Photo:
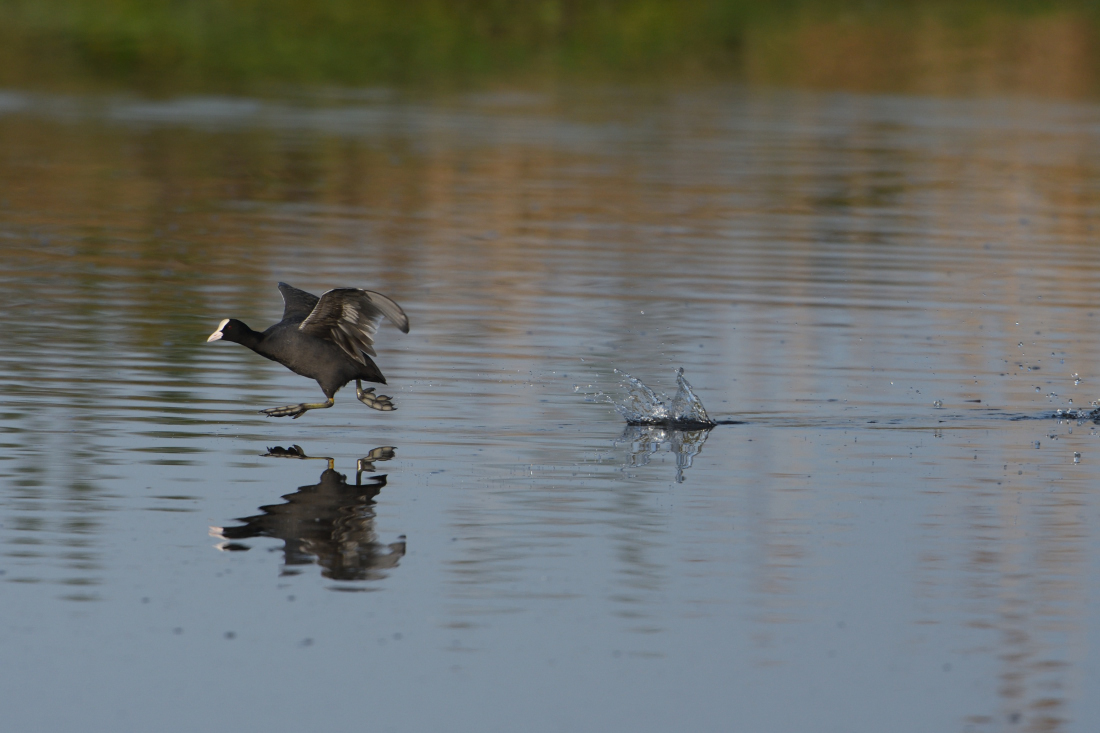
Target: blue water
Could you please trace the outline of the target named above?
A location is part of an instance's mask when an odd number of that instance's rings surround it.
[[[202,728],[441,730],[1093,731],[1097,725],[1098,565],[1097,426],[1050,417],[1056,409],[1087,409],[1099,396],[1096,307],[1100,106],[1085,104],[710,89],[568,91],[519,95],[303,95],[285,99],[66,97],[5,92],[0,98],[0,601],[0,707],[11,730],[191,731]],[[234,344],[204,342],[223,317],[263,328],[280,317],[279,280],[318,293],[332,286],[361,286],[389,294],[410,314],[409,335],[383,324],[375,343],[397,412],[369,411],[345,388],[333,407],[294,420],[263,417],[259,409],[322,398],[318,386]],[[681,366],[711,419],[742,422],[703,431],[633,428],[598,394],[624,398],[619,369],[670,395]],[[297,445],[308,458],[267,455]]]

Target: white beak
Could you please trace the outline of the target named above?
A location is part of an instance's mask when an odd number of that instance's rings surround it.
[[[223,338],[222,330],[225,326],[228,323],[229,319],[223,319],[219,324],[217,330],[208,337],[206,341],[209,342],[219,340]]]

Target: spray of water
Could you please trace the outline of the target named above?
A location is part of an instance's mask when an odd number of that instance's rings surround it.
[[[1100,407],[1089,407],[1091,408],[1065,409],[1057,409],[1054,414],[1054,418],[1063,419],[1076,420],[1079,424],[1090,421],[1096,423],[1100,423]]]
[[[716,423],[710,418],[701,401],[694,392],[684,376],[684,371],[681,367],[677,372],[676,377],[678,388],[676,393],[671,399],[664,395],[659,396],[640,380],[624,372],[615,371],[622,377],[620,384],[626,391],[625,396],[611,401],[629,425],[657,425],[683,429],[697,429],[713,427]]]

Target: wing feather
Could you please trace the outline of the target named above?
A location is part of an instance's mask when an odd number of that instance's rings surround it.
[[[279,282],[278,286],[284,301],[283,320],[294,318],[305,318],[313,311],[319,299],[314,295],[283,282]]]
[[[337,288],[325,292],[299,326],[302,331],[330,339],[352,358],[362,363],[368,362],[362,354],[376,356],[373,343],[379,323],[384,316],[403,332],[407,333],[409,329],[408,318],[399,305],[388,297],[376,292],[354,288]]]

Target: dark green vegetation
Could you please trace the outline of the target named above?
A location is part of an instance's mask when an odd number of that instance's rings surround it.
[[[955,0],[877,2],[864,0],[409,0],[0,0],[0,84],[11,86],[122,85],[150,90],[189,89],[232,90],[273,83],[348,85],[451,82],[491,77],[563,76],[790,75],[791,44],[805,45],[806,29],[832,29],[813,43],[833,44],[835,54],[849,55],[849,46],[887,45],[883,53],[897,53],[897,38],[932,25],[973,31],[980,38],[989,34],[990,19],[1010,19],[1017,25],[1056,18],[1096,39],[1096,0],[1027,1]]]

